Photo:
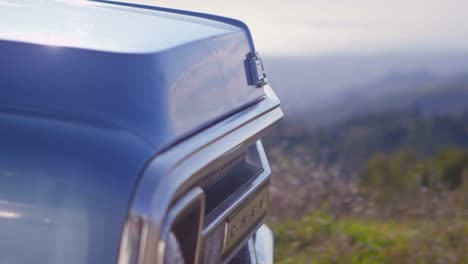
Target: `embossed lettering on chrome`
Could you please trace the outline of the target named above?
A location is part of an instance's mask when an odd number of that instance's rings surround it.
[[[230,252],[237,244],[243,238],[265,217],[268,207],[268,198],[269,184],[266,184],[243,206],[227,219],[225,226],[225,236],[223,253],[225,254]]]

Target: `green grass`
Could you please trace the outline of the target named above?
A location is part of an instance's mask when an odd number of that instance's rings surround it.
[[[335,219],[324,211],[320,211],[299,220],[285,222],[272,225],[275,232],[275,263],[353,263],[373,264],[378,263],[468,263],[468,222],[464,220],[448,220],[444,223],[433,221],[422,221],[363,220],[349,218]]]

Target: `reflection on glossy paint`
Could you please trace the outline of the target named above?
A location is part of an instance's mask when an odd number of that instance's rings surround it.
[[[50,207],[37,206],[18,202],[8,201],[4,199],[0,201],[0,225],[2,228],[2,238],[9,238],[0,240],[0,263],[49,263],[54,264],[63,263],[64,259],[71,260],[66,263],[86,263],[86,259],[88,255],[88,218],[79,211]],[[28,254],[21,254],[24,248],[28,248]]]
[[[34,39],[34,42],[49,46],[50,47],[54,47],[71,46],[78,45],[79,43],[63,36],[61,35],[56,34],[38,33],[33,33],[35,34],[30,34],[30,38]],[[20,40],[23,36],[12,31],[10,32],[4,32],[7,37]]]
[[[13,7],[19,7],[23,5],[16,3],[6,2],[0,1],[0,5],[2,6]]]
[[[6,211],[5,209],[5,211],[0,209],[0,218],[4,218],[11,219],[21,218],[22,215],[19,213],[11,211]]]
[[[176,54],[175,56],[184,56],[185,65],[177,65],[180,73],[172,83],[169,97],[170,107],[169,111],[175,131],[181,133],[186,133],[192,128],[199,126],[204,123],[256,99],[263,96],[263,90],[249,85],[245,64],[246,55],[250,52],[245,35],[241,32],[237,32],[220,36],[201,42],[197,46],[191,47],[190,52]]]
[[[22,204],[7,202],[9,201],[0,200],[0,220],[4,219],[8,220],[9,219],[14,220],[12,219],[19,220],[25,220],[27,219],[28,211],[30,211],[31,207]],[[1,175],[6,175],[9,173],[3,170],[0,174]]]

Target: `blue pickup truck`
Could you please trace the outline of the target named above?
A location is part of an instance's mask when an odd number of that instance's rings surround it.
[[[10,0],[0,1],[0,263],[91,264],[115,263],[119,264],[220,263],[272,263],[272,234],[264,224],[268,211],[268,191],[270,180],[270,170],[260,138],[283,117],[278,99],[270,87],[247,26],[239,21],[217,16],[121,2]]]

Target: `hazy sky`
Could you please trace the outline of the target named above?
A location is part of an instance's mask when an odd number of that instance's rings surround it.
[[[468,0],[391,0],[387,1],[371,0],[289,0],[285,1],[273,0],[154,0],[139,1],[162,6],[218,14],[240,19],[247,23],[251,29],[258,50],[265,54],[278,54],[297,55],[335,53],[351,53],[395,51],[468,51]]]

